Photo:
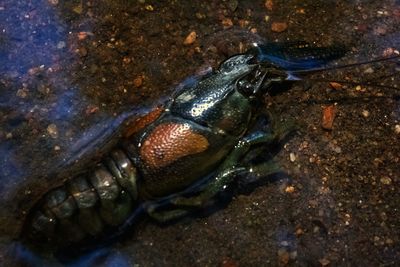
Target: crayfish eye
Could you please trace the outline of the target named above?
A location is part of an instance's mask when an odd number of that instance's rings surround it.
[[[242,79],[237,82],[237,90],[243,95],[247,97],[253,95],[253,84],[247,80],[246,79]]]

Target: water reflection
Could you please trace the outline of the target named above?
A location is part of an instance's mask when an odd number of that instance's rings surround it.
[[[14,255],[18,258],[18,266],[30,266],[34,267],[45,266],[57,266],[80,267],[92,266],[115,267],[127,267],[132,266],[132,258],[130,258],[122,252],[119,252],[108,247],[101,248],[87,253],[83,255],[67,262],[60,262],[54,259],[50,258],[44,258],[33,252],[28,248],[23,245],[18,243],[12,244],[13,248]]]
[[[114,251],[112,253],[107,249],[101,249],[92,253],[81,258],[74,263],[68,264],[68,266],[73,267],[97,266],[101,265],[105,267],[127,267],[132,266],[131,262],[127,256],[122,253]]]
[[[127,108],[122,105],[121,110],[108,108],[106,103],[102,103],[96,98],[97,92],[104,91],[101,84],[91,83],[93,89],[89,90],[81,82],[87,68],[82,66],[82,55],[77,47],[82,38],[80,30],[90,31],[87,21],[79,21],[79,9],[75,9],[83,2],[70,5],[56,1],[1,1],[0,6],[0,152],[0,204],[0,232],[1,240],[15,238],[23,222],[23,216],[38,197],[59,181],[83,169],[94,157],[98,157],[117,140],[121,126],[126,119],[143,111],[147,103],[145,99],[140,106]],[[20,249],[20,254],[34,263],[34,256],[24,249]],[[113,91],[109,90],[110,95],[117,96]],[[115,259],[110,261],[111,266],[116,263]],[[144,95],[138,91],[139,99]],[[65,171],[62,178],[58,176]]]
[[[63,98],[69,94],[78,94],[77,89],[69,89],[71,83],[59,64],[68,60],[73,60],[73,56],[67,48],[68,31],[64,23],[58,16],[55,8],[47,1],[26,2],[22,1],[3,1],[1,5],[0,17],[1,25],[1,61],[0,68],[1,72],[0,83],[2,87],[0,95],[1,110],[3,114],[1,130],[6,140],[2,143],[3,151],[1,160],[3,164],[1,172],[1,180],[9,179],[16,183],[25,175],[31,174],[31,170],[25,168],[27,164],[23,151],[17,151],[23,147],[28,151],[39,151],[39,146],[51,147],[52,141],[42,137],[46,134],[40,127],[53,123],[57,120],[73,119],[72,114],[68,118],[63,114],[54,114],[66,109],[65,105],[68,100]],[[31,139],[24,143],[23,139]]]

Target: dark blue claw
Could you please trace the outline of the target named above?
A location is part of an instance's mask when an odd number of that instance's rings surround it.
[[[275,43],[257,44],[248,52],[255,54],[258,62],[266,62],[288,71],[309,70],[309,69],[320,68],[326,65],[330,61],[340,58],[347,52],[346,48],[340,45],[334,45],[326,47],[313,46],[305,42],[284,42],[282,43]]]

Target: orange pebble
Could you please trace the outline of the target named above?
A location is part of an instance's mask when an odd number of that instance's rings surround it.
[[[322,124],[322,128],[326,130],[332,130],[333,128],[333,122],[335,118],[336,112],[336,106],[334,105],[330,105],[325,107],[324,107],[323,111]]]

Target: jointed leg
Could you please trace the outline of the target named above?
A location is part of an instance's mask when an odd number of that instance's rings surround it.
[[[244,166],[239,164],[240,160],[247,154],[252,146],[259,144],[259,145],[268,144],[276,141],[281,140],[285,137],[292,127],[285,126],[275,127],[272,133],[268,134],[262,131],[256,131],[241,139],[236,146],[219,167],[215,178],[207,184],[205,188],[197,196],[187,197],[177,196],[170,199],[168,202],[178,208],[171,210],[162,210],[156,211],[159,207],[158,203],[150,204],[145,208],[150,216],[158,221],[163,222],[171,220],[186,215],[192,207],[202,207],[211,199],[221,191],[229,184],[240,174],[245,174],[254,175],[253,179],[257,180],[257,179],[280,171],[279,167],[271,161],[266,162],[256,165]]]

